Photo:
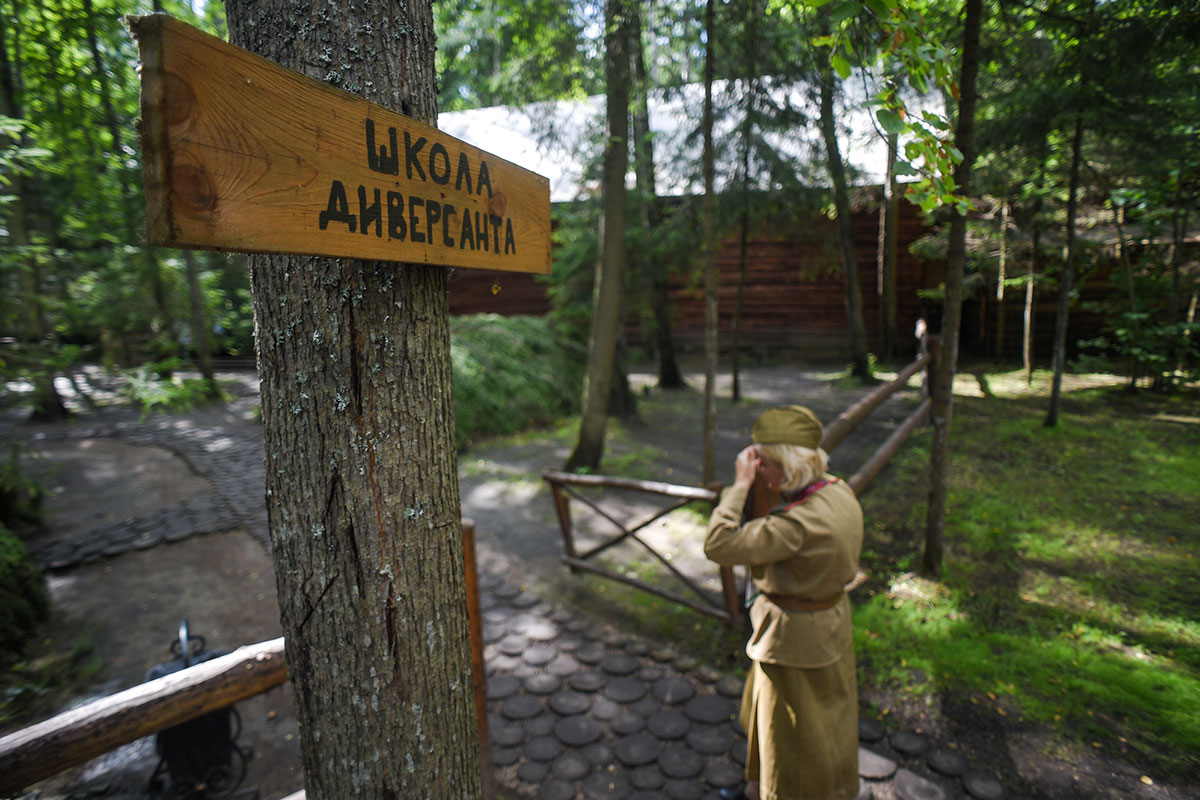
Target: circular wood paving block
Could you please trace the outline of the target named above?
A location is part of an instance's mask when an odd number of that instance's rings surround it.
[[[630,781],[634,788],[641,790],[651,790],[660,788],[664,785],[666,781],[665,777],[656,765],[647,765],[635,768],[629,773]]]
[[[677,711],[661,711],[650,716],[647,721],[647,730],[659,739],[668,740],[679,739],[685,735],[690,725],[688,718],[683,714]]]
[[[629,795],[628,800],[670,800],[667,794],[661,791],[653,790],[637,790]]]
[[[671,647],[658,647],[651,649],[649,654],[652,659],[659,662],[666,662],[673,661],[678,655]]]
[[[647,655],[650,650],[650,646],[645,642],[639,639],[635,639],[626,643],[624,649],[629,655],[640,656]]]
[[[864,780],[860,778],[859,785],[859,791],[854,800],[874,800],[874,794],[870,785]]]
[[[901,753],[910,756],[915,756],[924,753],[928,746],[927,738],[923,735],[908,731],[900,730],[892,733],[888,738],[891,745]]]
[[[526,663],[535,666],[541,666],[547,664],[557,656],[556,650],[552,647],[545,645],[537,645],[526,648],[522,656]]]
[[[579,755],[574,753],[566,753],[552,762],[551,770],[555,777],[568,781],[578,780],[591,771],[591,765]]]
[[[606,656],[601,660],[600,665],[603,670],[611,675],[618,676],[626,676],[635,672],[639,666],[638,660],[631,656],[620,654],[611,654]]]
[[[572,636],[563,636],[558,639],[555,644],[559,651],[569,653],[573,652],[584,646],[584,642],[579,638]]]
[[[511,610],[501,607],[493,607],[483,611],[481,615],[485,623],[502,624],[509,620],[512,615]]]
[[[510,720],[522,720],[531,718],[541,713],[543,709],[541,701],[535,696],[524,694],[519,694],[508,698],[503,703],[500,711],[503,716]]]
[[[660,768],[667,777],[679,779],[692,778],[700,774],[704,766],[704,760],[700,755],[686,746],[674,745],[666,747],[659,757],[658,762]]]
[[[651,685],[661,679],[664,674],[664,670],[656,664],[642,662],[637,674],[639,679]]]
[[[506,636],[496,645],[498,650],[506,655],[513,656],[520,656],[529,646],[529,641],[525,637],[518,634],[511,634]]]
[[[512,613],[507,625],[513,634],[526,635],[527,630],[538,622],[538,618],[526,612]]]
[[[613,680],[605,687],[604,692],[611,699],[619,703],[627,704],[636,702],[646,695],[646,690],[644,684],[635,678],[618,678]]]
[[[676,780],[668,783],[665,788],[665,792],[669,800],[701,800],[705,792],[705,786],[700,780]]]
[[[538,796],[539,800],[571,800],[576,796],[576,791],[574,786],[562,780],[556,779],[551,779],[543,782],[538,789]]]
[[[735,704],[728,698],[716,695],[698,696],[689,701],[685,707],[685,712],[690,719],[702,723],[712,723],[723,722],[733,718],[735,711]]]
[[[736,742],[730,754],[734,761],[744,766],[747,759],[747,741],[743,738],[739,738]]]
[[[501,583],[491,589],[491,593],[496,597],[503,600],[510,600],[521,593],[520,588],[511,584],[505,583]]]
[[[727,761],[716,761],[708,764],[705,769],[704,776],[706,782],[717,789],[735,786],[741,783],[744,779],[745,772],[743,767]]]
[[[603,645],[593,642],[582,647],[574,653],[576,659],[584,663],[591,665],[598,664],[608,654],[608,650]]]
[[[626,736],[631,735],[640,731],[645,727],[646,722],[643,716],[634,712],[626,710],[618,714],[610,723],[614,732],[622,736]]]
[[[960,754],[954,751],[946,749],[938,749],[929,753],[926,757],[926,763],[934,770],[947,776],[956,777],[965,774],[969,767],[967,760]]]
[[[582,783],[583,796],[589,800],[616,800],[627,797],[631,790],[631,786],[627,777],[622,772],[611,772],[607,771],[594,772],[586,777]]]
[[[525,731],[521,725],[517,724],[504,724],[491,727],[489,733],[492,740],[496,745],[503,747],[513,746],[521,742],[525,737]]]
[[[576,716],[562,719],[555,725],[554,732],[555,737],[562,743],[572,747],[582,747],[591,743],[601,736],[601,726],[587,716]]]
[[[538,620],[523,632],[525,636],[534,641],[547,642],[555,639],[560,635],[560,630],[557,625],[546,620]]]
[[[859,737],[860,740],[872,743],[880,740],[885,736],[885,728],[878,721],[868,718],[860,718],[858,723]]]
[[[565,678],[576,673],[580,668],[579,662],[569,655],[560,652],[551,662],[545,665],[545,669],[552,674]]]
[[[550,734],[553,730],[559,718],[555,715],[547,713],[528,720],[524,723],[524,727],[527,734],[532,737],[543,736]]]
[[[992,776],[986,773],[978,771],[969,771],[962,775],[963,786],[971,796],[980,800],[1003,800],[1007,795],[1007,790],[1001,783]]]
[[[950,800],[950,795],[943,786],[937,783],[906,769],[902,769],[897,772],[894,782],[896,793],[900,800]]]
[[[493,748],[491,751],[491,763],[495,766],[503,767],[516,763],[520,757],[520,752],[519,748]]]
[[[553,693],[549,699],[549,707],[557,713],[566,716],[580,714],[587,710],[591,704],[590,696],[566,689]]]
[[[608,676],[599,670],[593,669],[585,669],[572,674],[568,679],[568,683],[573,689],[583,692],[594,692],[604,687],[609,680]]]
[[[490,591],[502,584],[502,578],[493,573],[480,573],[478,580],[480,589],[486,591]]]
[[[538,695],[544,695],[553,693],[561,688],[561,680],[557,676],[547,673],[537,673],[525,680],[524,686],[527,691]]]
[[[522,592],[509,601],[514,608],[525,609],[531,608],[540,602],[540,598],[531,593],[526,592]]]
[[[692,727],[686,734],[686,741],[689,747],[703,754],[710,755],[721,755],[729,752],[733,746],[735,738],[728,726],[718,725],[704,725]]]
[[[502,654],[499,654],[487,659],[487,668],[490,673],[510,671],[519,665],[523,663],[519,657]]]
[[[669,676],[661,679],[653,685],[653,694],[663,703],[669,705],[684,702],[695,696],[695,688],[691,681],[685,678],[677,676]]]
[[[537,784],[544,780],[549,773],[549,769],[548,765],[537,762],[526,762],[519,767],[517,773],[518,778],[523,781]]]
[[[490,676],[487,682],[487,696],[489,700],[502,700],[512,696],[520,689],[521,683],[518,679],[506,675]]]
[[[542,736],[531,739],[525,746],[525,754],[527,758],[536,761],[551,761],[559,756],[563,750],[562,744],[552,736]]]
[[[718,693],[731,698],[740,699],[743,693],[744,687],[744,682],[740,679],[728,675],[720,678],[717,684],[717,689]]]
[[[600,742],[595,742],[582,749],[581,753],[585,759],[595,766],[610,765],[614,763],[614,754],[610,748]]]
[[[492,644],[498,642],[507,634],[507,630],[503,625],[485,622],[482,627],[482,636],[485,644]]]
[[[638,733],[630,736],[622,737],[615,746],[615,753],[618,760],[623,764],[629,767],[638,767],[656,762],[662,751],[662,744],[660,740],[645,733]]]
[[[593,718],[603,721],[611,721],[627,707],[619,705],[608,698],[603,696],[595,696],[590,713]],[[636,706],[628,708],[636,712]]]
[[[897,763],[893,760],[865,748],[860,747],[858,753],[859,775],[864,778],[875,780],[882,780],[890,777],[896,773]]]

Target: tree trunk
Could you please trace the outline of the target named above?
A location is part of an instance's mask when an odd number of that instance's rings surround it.
[[[749,84],[745,96],[745,108],[740,139],[741,149],[742,203],[740,226],[738,274],[731,327],[731,352],[732,402],[737,403],[741,398],[740,373],[741,327],[750,227],[750,197],[751,187],[750,164],[751,141],[756,120],[756,101],[759,88],[759,77],[757,73],[757,51],[761,44],[758,35],[759,3],[755,0],[742,4],[745,11],[745,27],[743,37],[743,65]]]
[[[1081,115],[1077,114],[1072,142],[1072,158],[1070,172],[1066,227],[1066,242],[1064,249],[1062,269],[1060,277],[1053,349],[1053,374],[1050,404],[1044,426],[1053,427],[1057,425],[1061,402],[1061,389],[1066,357],[1066,342],[1072,293],[1074,289],[1074,268],[1079,176],[1083,125]]]
[[[713,0],[706,0],[705,13],[705,26],[706,42],[704,72],[703,148],[704,199],[703,214],[703,261],[705,296],[705,387],[703,424],[704,454],[702,481],[706,486],[715,479],[715,453],[716,417],[715,387],[717,375],[718,347],[718,282],[716,255],[713,132],[713,109],[712,88],[714,69],[714,13]]]
[[[1003,358],[1004,352],[1005,326],[1005,307],[1004,302],[1007,260],[1007,240],[1009,209],[1009,204],[1006,198],[1001,207],[1000,245],[996,294],[996,338],[994,352],[995,356],[998,360]]]
[[[200,283],[199,270],[194,253],[190,250],[184,250],[183,254],[189,286],[190,304],[190,324],[192,344],[196,354],[197,362],[209,396],[216,398],[221,395],[215,379],[208,324],[205,317],[202,287]]]
[[[825,146],[827,167],[833,188],[837,219],[838,239],[842,253],[845,288],[845,303],[850,341],[853,375],[864,381],[871,378],[869,367],[859,274],[852,224],[849,191],[836,134],[833,106],[835,87],[832,66],[827,62],[821,67],[820,88],[820,127]],[[830,5],[821,9],[823,25],[827,33],[829,26]]]
[[[1032,220],[1031,253],[1027,280],[1023,321],[1023,359],[1027,386],[1032,386],[1033,358],[1034,300],[1039,263],[1042,225],[1041,214],[1043,202],[1041,192],[1044,187],[1047,155],[1045,139],[1042,144],[1037,186],[1038,192],[1034,205]]]
[[[625,176],[628,160],[628,133],[629,129],[628,96],[629,90],[628,23],[623,0],[606,0],[606,100],[607,132],[604,161],[603,210],[600,226],[600,252],[596,270],[592,321],[590,330],[588,368],[583,395],[583,408],[578,441],[566,464],[568,470],[583,468],[598,471],[603,455],[615,351],[620,330],[623,286],[625,216]]]
[[[307,797],[313,800],[428,797],[479,798],[481,791],[480,753],[473,694],[454,430],[446,274],[444,267],[291,256],[250,256],[266,458],[268,516],[289,672],[295,692]],[[437,121],[431,1],[301,9],[283,0],[227,0],[230,41],[290,68],[339,87],[354,87],[367,99],[428,123]]]
[[[887,139],[888,153],[886,175],[880,212],[879,251],[877,260],[878,272],[877,289],[880,307],[880,357],[886,359],[893,359],[897,356],[899,339],[897,323],[895,280],[898,256],[898,223],[900,194],[895,178],[895,167],[898,149],[898,136],[890,133]]]
[[[635,91],[633,110],[634,147],[636,184],[641,201],[641,223],[652,238],[661,223],[661,216],[657,201],[653,141],[649,122],[648,97],[650,82],[645,69],[640,7],[638,3],[630,5],[630,43],[632,83]],[[677,361],[671,326],[668,278],[669,269],[664,260],[649,255],[648,249],[641,254],[639,266],[647,272],[650,278],[652,323],[659,366],[659,389],[681,389],[685,384]]]
[[[25,313],[24,339],[34,350],[37,363],[33,365],[34,399],[30,421],[42,422],[62,420],[68,416],[68,411],[55,387],[55,370],[49,361],[52,354],[46,352],[46,325],[43,315],[40,268],[37,256],[28,250],[31,241],[28,229],[25,179],[20,169],[11,169],[3,176],[10,199],[7,204],[8,243],[17,254],[17,263],[23,265],[21,283],[23,296],[21,304]],[[23,109],[16,92],[16,83],[7,48],[7,32],[0,23],[0,115],[14,119],[23,118]],[[22,144],[5,133],[0,133],[0,150]]]
[[[931,414],[934,428],[931,446],[929,499],[925,540],[920,573],[930,577],[940,577],[942,566],[950,435],[953,407],[953,385],[956,368],[966,254],[966,216],[956,209],[951,220],[947,253],[943,325],[940,341],[941,347],[933,389]],[[954,174],[956,190],[965,196],[969,193],[971,169],[974,157],[973,137],[977,96],[976,82],[980,51],[980,34],[983,12],[983,0],[966,0],[960,84],[961,98],[955,132],[955,145],[964,155]]]

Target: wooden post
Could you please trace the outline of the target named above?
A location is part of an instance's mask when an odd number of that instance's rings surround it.
[[[487,698],[486,665],[484,659],[484,650],[476,549],[475,522],[465,517],[462,522],[463,549],[468,616],[471,640],[471,654],[473,681],[481,759],[481,772],[485,796],[490,797],[495,795],[490,766],[490,752],[486,704]]]

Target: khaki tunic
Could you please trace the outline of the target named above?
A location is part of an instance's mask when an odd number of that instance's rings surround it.
[[[747,779],[758,781],[762,800],[848,800],[857,796],[857,696],[850,605],[842,587],[856,574],[863,533],[861,508],[851,488],[827,475],[833,481],[790,507],[781,506],[767,516],[741,524],[747,491],[737,487],[726,488],[711,518],[705,543],[705,555],[721,565],[747,564],[759,591],[822,601],[838,598],[833,607],[820,611],[785,611],[760,594],[749,611],[754,630],[745,650],[754,662],[743,696],[741,720],[748,737]]]

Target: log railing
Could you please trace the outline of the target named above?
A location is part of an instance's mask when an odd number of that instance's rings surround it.
[[[562,533],[565,553],[561,560],[574,572],[587,572],[623,583],[735,625],[738,620],[740,605],[732,568],[720,567],[719,572],[722,588],[722,597],[720,603],[637,534],[650,524],[693,502],[703,502],[711,508],[720,496],[720,484],[702,488],[629,478],[547,471],[542,476],[550,486]],[[636,542],[663,565],[695,598],[596,565],[589,560],[617,544],[629,540]],[[627,490],[662,496],[674,500],[635,524],[627,525],[620,522],[591,499],[580,492],[580,488],[596,488],[606,490]],[[615,535],[581,553],[576,542],[570,504],[572,498],[587,506],[617,529]]]
[[[283,637],[243,647],[224,655],[86,704],[0,738],[0,797],[9,797],[32,784],[79,765],[116,748],[277,687],[288,680]],[[474,522],[463,519],[463,542],[475,697],[479,735],[485,761],[488,753],[486,693],[476,560]],[[292,797],[303,799],[303,791]]]
[[[725,621],[734,627],[740,622],[744,589],[739,589],[732,567],[720,567],[722,601],[719,606],[693,582],[636,534],[648,525],[677,509],[699,499],[713,507],[718,500],[721,486],[717,483],[707,489],[613,476],[574,474],[547,470],[542,476],[550,485],[563,539],[565,555],[561,559],[574,572],[587,572],[620,582]],[[880,405],[907,385],[910,379],[924,368],[932,376],[937,337],[927,336],[922,339],[918,357],[901,371],[895,379],[874,389],[841,414],[825,429],[821,443],[826,452],[832,452]],[[669,590],[591,563],[589,559],[627,539],[637,542],[659,561],[699,598],[699,602]],[[677,498],[674,502],[633,526],[627,527],[575,488],[588,487],[609,490],[631,490]],[[858,494],[862,493],[912,433],[928,416],[932,403],[926,395],[917,407],[846,483]],[[582,553],[578,552],[569,502],[573,498],[582,502],[618,529],[619,533]],[[756,480],[749,494],[745,514],[749,520],[764,515],[779,502],[779,496]],[[860,571],[847,586],[847,592],[862,584],[867,576]]]

